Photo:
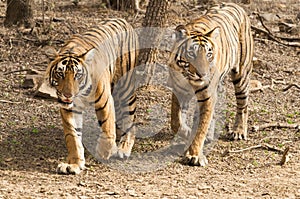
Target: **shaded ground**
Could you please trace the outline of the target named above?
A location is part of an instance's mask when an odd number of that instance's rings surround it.
[[[78,176],[56,175],[55,170],[58,163],[65,160],[66,152],[58,108],[56,103],[42,99],[33,98],[30,91],[21,87],[25,72],[8,73],[11,71],[27,69],[45,70],[47,60],[40,49],[45,45],[59,46],[74,33],[81,32],[106,17],[124,17],[136,27],[140,27],[142,15],[136,16],[132,13],[107,10],[96,3],[90,5],[84,0],[77,8],[68,1],[59,2],[47,1],[45,27],[42,27],[42,12],[39,4],[36,11],[37,27],[33,31],[24,29],[8,29],[3,27],[5,4],[0,2],[0,36],[0,145],[0,198],[123,198],[127,197],[150,198],[300,198],[300,133],[298,129],[282,128],[268,128],[254,133],[251,127],[272,122],[287,124],[300,123],[300,92],[294,86],[285,92],[280,90],[291,83],[300,84],[299,49],[260,39],[255,39],[255,56],[261,61],[254,66],[252,79],[261,81],[262,85],[270,85],[275,81],[273,89],[266,88],[263,92],[251,93],[249,123],[249,141],[229,142],[223,134],[208,154],[209,165],[205,168],[184,166],[175,161],[158,170],[142,173],[124,172],[96,162],[87,151],[87,169]],[[139,89],[138,125],[153,125],[153,117],[156,113],[155,108],[163,110],[164,115],[158,115],[156,119],[161,129],[154,139],[150,140],[139,139],[135,147],[135,152],[154,150],[170,138],[169,121],[170,92],[165,89],[157,88],[150,92],[144,89]],[[274,13],[285,19],[295,19],[299,11],[299,1],[291,0],[288,5],[283,1],[265,1],[256,1],[246,8],[250,14],[256,11]],[[201,12],[190,3],[186,3],[182,7],[177,0],[172,9],[170,26],[175,26],[197,16]],[[223,154],[228,150],[236,150],[258,145],[267,144],[283,149],[290,147],[291,160],[283,166],[278,165],[283,155],[278,152],[260,148],[237,153]],[[229,85],[226,110],[227,114],[226,121],[230,122],[234,117],[234,103],[231,86]],[[255,17],[251,14],[253,25],[260,27]],[[59,22],[49,22],[52,17],[64,20]],[[278,31],[274,23],[268,22],[273,31]]]

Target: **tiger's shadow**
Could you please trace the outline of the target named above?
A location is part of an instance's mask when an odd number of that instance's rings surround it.
[[[2,136],[2,139],[0,141],[0,170],[8,170],[31,171],[37,171],[45,173],[54,173],[57,165],[59,161],[64,161],[67,154],[64,138],[62,130],[56,127],[43,127],[39,128],[22,128],[12,129],[8,132],[6,132],[6,136]]]

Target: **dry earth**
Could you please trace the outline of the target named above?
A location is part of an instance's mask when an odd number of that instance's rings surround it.
[[[69,1],[56,2],[51,0],[46,2],[45,23],[43,27],[41,6],[38,2],[35,14],[37,26],[32,30],[14,28],[8,29],[3,26],[6,7],[4,1],[0,3],[0,131],[0,198],[139,198],[300,198],[300,128],[269,128],[253,131],[252,127],[277,122],[288,125],[300,123],[300,92],[296,87],[292,87],[283,93],[282,89],[292,83],[300,85],[300,48],[290,47],[265,39],[259,35],[255,34],[255,57],[259,60],[255,63],[252,79],[260,81],[265,86],[274,84],[272,89],[268,88],[251,94],[249,122],[249,141],[230,142],[226,138],[226,129],[208,153],[209,166],[203,167],[191,167],[182,165],[176,161],[163,162],[163,167],[140,173],[113,168],[109,165],[97,162],[87,151],[87,169],[78,176],[59,175],[54,172],[58,163],[64,160],[67,152],[64,141],[58,108],[55,102],[31,96],[33,90],[21,88],[26,72],[12,72],[18,70],[30,69],[45,70],[47,61],[41,49],[46,45],[51,45],[57,48],[72,34],[81,32],[107,17],[124,17],[136,27],[140,27],[143,15],[106,9],[96,1],[89,3],[83,0],[77,8]],[[161,131],[151,139],[138,139],[134,152],[147,152],[155,150],[172,138],[169,125],[170,91],[158,87],[150,91],[139,89],[138,124],[148,126],[159,124]],[[262,28],[252,12],[277,14],[283,19],[291,19],[294,23],[300,7],[298,0],[282,1],[256,0],[250,5],[244,6],[249,13],[254,26]],[[201,11],[190,2],[186,2],[182,5],[177,0],[171,8],[169,26],[173,27],[199,15]],[[282,156],[280,152],[261,147],[236,153],[225,153],[229,150],[237,150],[267,144],[283,150],[289,147],[290,161],[283,165],[279,165]],[[233,120],[234,101],[230,84],[226,98],[226,123]],[[280,33],[275,21],[269,17],[265,24],[277,35],[288,37],[300,37],[299,33],[289,34]],[[150,167],[153,162],[141,160],[138,164]],[[51,18],[62,19],[56,22],[50,21]]]

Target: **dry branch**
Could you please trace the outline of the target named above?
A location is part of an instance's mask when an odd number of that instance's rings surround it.
[[[295,87],[300,90],[300,86],[296,84],[291,84],[287,86],[287,87],[281,90],[284,92],[288,90],[293,87]]]
[[[278,154],[282,154],[282,157],[279,163],[279,165],[283,165],[288,162],[290,158],[290,154],[288,153],[290,149],[288,145],[283,151],[281,148],[268,144],[264,143],[265,144],[261,144],[253,146],[248,147],[243,149],[235,150],[228,150],[223,153],[223,156],[225,156],[231,153],[239,153],[247,151],[254,149],[258,149],[260,148],[265,149],[269,151],[274,151],[280,153]]]
[[[250,80],[250,92],[253,93],[259,91],[263,92],[265,89],[270,88],[272,87],[269,85],[263,86],[261,82],[257,80]]]
[[[272,122],[274,123],[269,123],[258,126],[259,125],[255,125],[252,127],[253,131],[258,132],[256,131],[262,130],[268,128],[289,128],[300,129],[300,124],[292,124],[284,123],[276,122]]]
[[[251,26],[252,30],[256,31],[254,32],[262,33],[266,35],[267,35],[268,39],[272,40],[273,41],[277,42],[286,46],[299,47],[300,47],[300,42],[299,44],[300,38],[289,38],[277,36],[272,33],[264,23],[262,17],[258,14],[257,13],[258,18],[262,25],[265,30],[259,28],[254,26]],[[286,41],[281,41],[284,40]]]
[[[243,149],[235,150],[228,150],[228,153],[238,153],[251,150],[254,149],[262,148],[270,151],[276,151],[274,152],[284,153],[284,150],[281,149],[275,146],[269,144],[263,143],[265,144],[261,144],[249,147]]]
[[[281,161],[279,163],[281,166],[288,162],[290,158],[290,154],[288,153],[290,148],[288,147],[284,150],[283,155]]]
[[[11,71],[4,73],[4,75],[7,75],[15,73],[26,72],[31,71],[31,69],[22,69],[18,70]]]
[[[272,41],[274,41],[283,45],[287,46],[296,47],[300,47],[300,43],[296,42],[285,42],[281,41],[280,37],[275,36],[264,30],[254,26],[251,26],[251,29],[258,33],[262,33],[268,36],[268,40],[269,39]]]
[[[7,100],[0,100],[1,103],[5,103],[14,104],[18,104],[22,102],[15,102]]]
[[[269,35],[273,35],[272,36],[277,38],[281,40],[285,40],[289,42],[300,42],[300,38],[299,38],[283,37],[274,35],[265,24],[264,25],[263,18],[258,14],[257,13],[258,18],[262,25],[268,33]],[[284,24],[286,23],[281,22]]]
[[[254,149],[260,148],[263,146],[260,144],[258,145],[257,145],[249,147],[243,149],[235,150],[229,150],[226,152],[231,153],[238,153],[251,150]]]

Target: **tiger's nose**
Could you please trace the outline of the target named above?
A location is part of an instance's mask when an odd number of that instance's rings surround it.
[[[64,93],[64,96],[67,98],[71,98],[72,96],[72,94],[70,93]]]

